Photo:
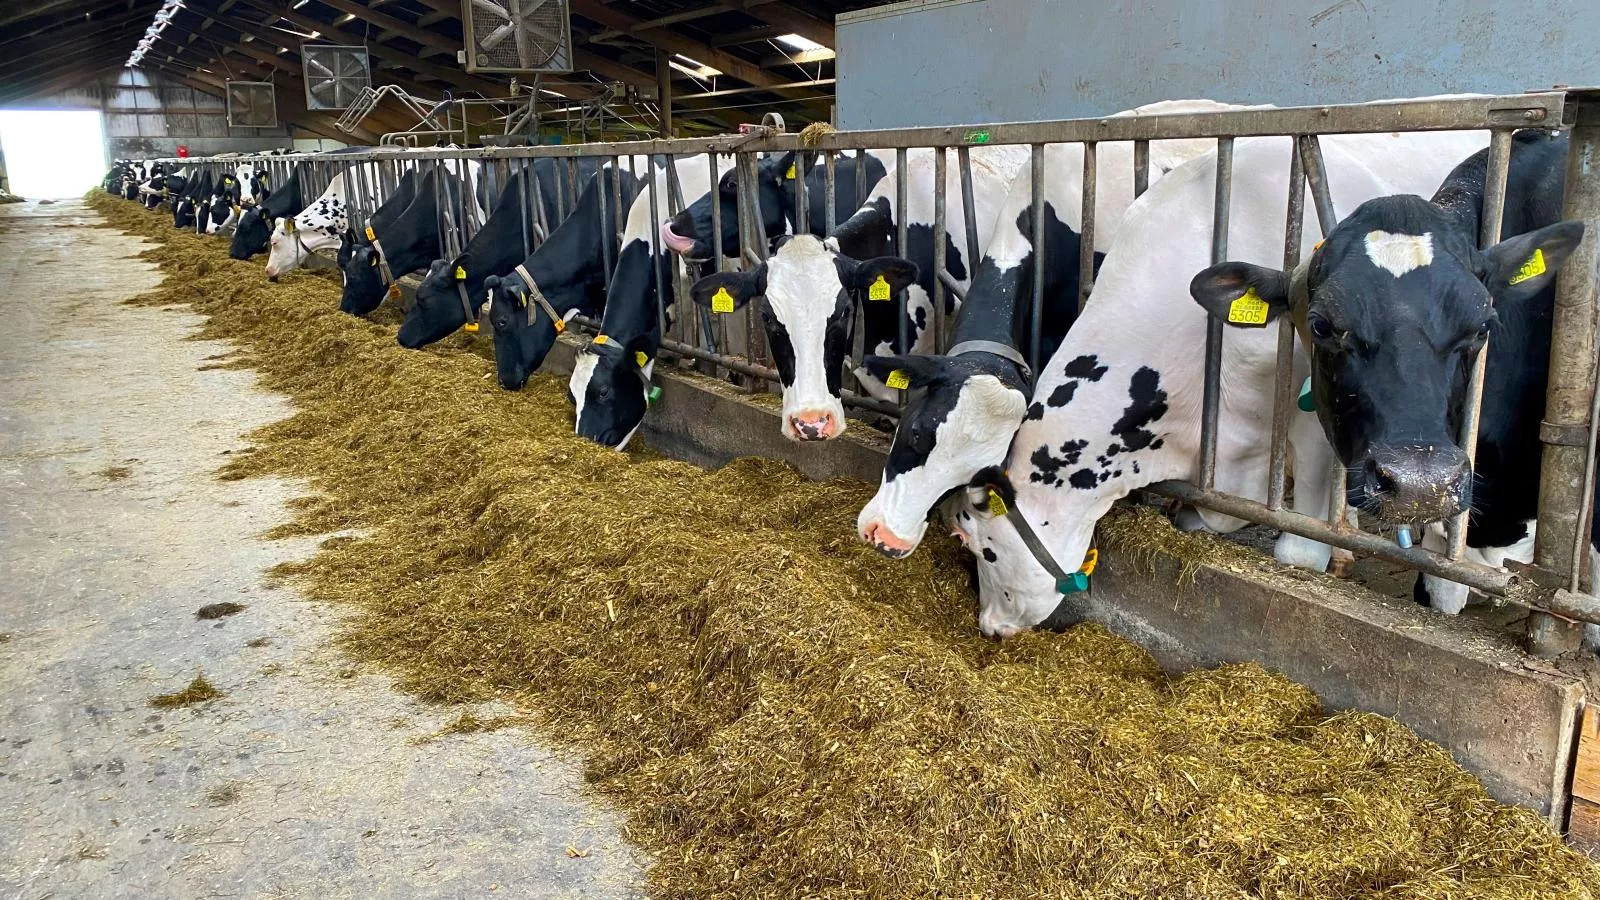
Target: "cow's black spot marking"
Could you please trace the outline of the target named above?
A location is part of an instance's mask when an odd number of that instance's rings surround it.
[[[1079,382],[1073,379],[1057,386],[1047,399],[1047,403],[1050,407],[1057,408],[1063,407],[1069,403],[1073,397]]]
[[[1093,382],[1098,382],[1109,369],[1105,366],[1099,365],[1097,355],[1089,354],[1077,357],[1067,363],[1064,373],[1067,377],[1083,379]]]
[[[1044,412],[1044,404],[1036,402],[1030,406],[1025,417],[1025,421],[1032,420],[1041,420]]]
[[[1073,472],[1069,479],[1069,483],[1075,488],[1082,490],[1088,490],[1094,488],[1100,481],[1091,469],[1083,468]]]
[[[1146,427],[1162,419],[1168,410],[1167,393],[1159,387],[1159,373],[1148,367],[1142,367],[1130,378],[1129,393],[1131,402],[1117,422],[1111,427],[1111,433],[1119,438],[1121,443],[1108,446],[1107,457],[1123,451],[1135,451],[1147,448],[1159,450],[1163,442]]]
[[[997,556],[992,549],[986,547],[983,549],[982,554],[985,560],[991,563],[997,562]]]
[[[1060,483],[1059,473],[1062,468],[1075,465],[1079,462],[1083,448],[1087,446],[1087,440],[1070,440],[1063,443],[1060,448],[1061,457],[1053,455],[1048,445],[1041,446],[1029,457],[1035,469],[1030,475],[1030,481],[1050,486]]]

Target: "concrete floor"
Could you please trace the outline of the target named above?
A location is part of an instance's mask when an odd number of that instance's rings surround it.
[[[461,710],[424,707],[393,691],[383,676],[354,669],[329,646],[341,613],[264,581],[265,568],[312,553],[316,541],[263,542],[253,536],[283,520],[298,485],[283,481],[218,482],[212,476],[250,429],[286,414],[286,401],[255,388],[251,372],[202,369],[230,350],[226,344],[182,340],[200,321],[188,312],[127,307],[116,303],[159,282],[151,266],[131,259],[143,243],[87,224],[94,216],[80,202],[0,207],[0,558],[0,896],[21,898],[382,897],[637,897],[643,860],[620,839],[618,818],[583,795],[575,765],[535,744],[523,729],[433,738]],[[173,711],[151,708],[152,696],[181,689],[200,672],[225,693],[221,699]],[[197,608],[223,600],[245,604],[245,611],[214,622],[196,619]]]

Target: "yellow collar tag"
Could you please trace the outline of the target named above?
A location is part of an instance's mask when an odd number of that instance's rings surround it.
[[[479,333],[480,327],[478,321],[470,321],[463,326],[463,330],[469,334],[475,334]]]
[[[1092,575],[1098,563],[1098,550],[1095,548],[1090,548],[1086,554],[1084,562],[1079,571],[1086,575]]]
[[[869,300],[876,301],[886,301],[890,299],[891,293],[890,287],[883,275],[879,274],[876,278],[869,286],[868,294]]]
[[[365,233],[368,240],[371,241],[376,240],[375,233],[372,227],[370,225],[365,228]]]
[[[796,179],[796,164],[792,162],[788,169],[785,176],[786,179],[791,181]]]
[[[595,337],[593,342],[598,345],[604,345],[608,343],[609,339],[607,335],[601,334]]]
[[[635,358],[637,364],[639,368],[643,369],[650,361],[648,355],[642,351],[636,351]]]
[[[1509,281],[1509,285],[1515,285],[1543,274],[1548,270],[1541,248],[1535,248],[1534,252],[1523,264]]]
[[[711,299],[712,312],[724,314],[733,312],[735,308],[735,301],[725,286],[718,289]]]
[[[562,319],[558,318],[553,320],[553,324],[554,330],[557,335],[561,335],[566,329],[566,322]]]
[[[988,492],[988,507],[991,515],[997,517],[1004,517],[1008,511],[1006,504],[999,494],[992,487]]]
[[[399,301],[401,298],[401,290],[398,283],[394,283],[389,286],[387,294],[388,299],[392,301]]]
[[[466,280],[467,274],[464,268],[460,266],[457,266],[454,274],[455,280],[460,281]]]
[[[1254,286],[1250,286],[1244,294],[1233,301],[1230,306],[1227,319],[1228,323],[1255,326],[1266,325],[1270,306],[1257,293]]]
[[[903,369],[895,369],[889,373],[885,381],[886,387],[897,390],[905,389],[909,387],[909,376]]]

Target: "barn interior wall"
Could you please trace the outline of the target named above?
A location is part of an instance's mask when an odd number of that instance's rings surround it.
[[[1097,116],[1158,100],[1192,98],[1283,105],[1337,103],[1460,92],[1511,93],[1563,84],[1600,84],[1600,4],[1589,0],[1556,0],[1532,5],[1476,0],[1376,3],[1353,0],[1130,0],[1120,3],[1070,3],[1057,0],[914,0],[838,16],[838,126],[851,130]]]
[[[32,109],[97,109],[103,112],[107,158],[146,158],[175,156],[179,146],[187,146],[190,154],[196,156],[235,151],[257,151],[288,147],[292,142],[285,127],[269,129],[235,128],[228,126],[225,101],[221,96],[198,90],[154,71],[124,70],[81,87],[31,99],[15,105]]]

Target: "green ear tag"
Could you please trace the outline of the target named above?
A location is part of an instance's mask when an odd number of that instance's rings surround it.
[[[1315,398],[1312,392],[1311,381],[1310,377],[1306,377],[1298,395],[1297,402],[1298,409],[1304,412],[1312,412],[1316,411],[1316,405]]]
[[[660,400],[661,393],[661,388],[657,386],[652,386],[647,392],[647,405],[653,405]]]
[[[869,300],[876,301],[886,301],[890,299],[891,293],[891,289],[883,275],[879,274],[877,277],[869,286],[868,294]]]
[[[1227,321],[1232,324],[1255,326],[1261,326],[1267,323],[1269,307],[1251,285],[1244,294],[1233,301],[1230,306]]]
[[[735,301],[726,287],[719,287],[711,299],[711,307],[713,312],[722,314],[731,313],[735,310]]]

